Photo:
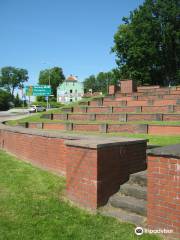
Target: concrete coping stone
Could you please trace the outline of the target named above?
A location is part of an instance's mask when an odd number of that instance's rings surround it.
[[[170,145],[168,146],[155,148],[147,151],[148,156],[149,155],[160,156],[164,156],[176,158],[180,159],[180,144],[176,144],[174,145]]]
[[[132,138],[120,137],[112,138],[108,138],[98,137],[94,136],[94,138],[86,139],[82,139],[74,141],[68,140],[65,141],[65,144],[69,146],[72,146],[86,148],[97,149],[101,148],[114,146],[129,145],[137,143],[147,143],[148,140],[142,139]]]
[[[35,135],[44,137],[55,138],[66,139],[65,143],[66,145],[82,147],[89,148],[93,148],[95,149],[110,146],[133,144],[136,142],[141,143],[145,143],[149,140],[131,138],[111,137],[113,138],[108,137],[108,138],[103,137],[94,135],[89,135],[71,134],[65,133],[49,132],[44,130],[36,129],[31,129],[19,127],[14,127],[5,125],[0,122],[0,130],[3,130],[15,133],[26,134],[31,135]]]
[[[46,130],[37,129],[27,128],[23,128],[20,126],[8,126],[1,123],[0,124],[0,130],[3,130],[15,133],[19,133],[23,134],[34,135],[45,137],[54,138],[68,139],[73,140],[80,139],[80,136],[78,136],[74,134],[73,135],[65,133],[59,132],[49,132]]]

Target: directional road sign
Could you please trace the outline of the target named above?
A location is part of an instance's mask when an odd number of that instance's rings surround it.
[[[51,86],[47,85],[37,85],[35,86],[27,86],[25,87],[25,91],[27,96],[47,96],[51,95]]]

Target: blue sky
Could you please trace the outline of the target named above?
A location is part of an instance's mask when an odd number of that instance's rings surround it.
[[[145,1],[141,0],[93,0],[89,1],[83,0],[0,0],[0,68],[6,66],[13,66],[27,69],[29,73],[29,84],[33,84],[37,83],[40,70],[54,66],[58,66],[62,67],[65,75],[73,74],[78,76],[80,81],[82,81],[91,74],[96,74],[101,71],[106,71],[110,70],[116,66],[115,61],[115,56],[110,54],[110,50],[113,45],[113,36],[122,21],[122,16],[128,16],[130,11],[135,9]]]

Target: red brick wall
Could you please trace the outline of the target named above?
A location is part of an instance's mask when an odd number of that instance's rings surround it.
[[[128,96],[120,97],[116,96],[115,100],[118,101],[127,101],[132,100],[132,96]]]
[[[97,206],[97,183],[98,185],[97,178],[97,149],[80,148],[69,146],[68,149],[69,150],[67,154],[67,165],[66,186],[66,190],[68,198],[85,207],[95,209]]]
[[[73,112],[78,112],[85,113],[86,111],[86,107],[80,107],[77,106],[73,107]]]
[[[73,126],[73,130],[76,131],[99,131],[99,129],[100,125],[96,124],[78,124],[74,123]]]
[[[145,133],[145,134],[147,133],[147,129],[146,125],[130,124],[108,124],[108,128],[107,131],[108,133],[115,132],[120,132],[135,133]]]
[[[93,106],[98,106],[98,102],[96,101],[90,101],[90,104],[88,105]]]
[[[129,112],[137,112],[137,110],[136,106],[131,106],[133,107],[114,107],[113,109],[113,113],[122,112],[126,112],[124,113]]]
[[[163,121],[180,121],[180,114],[163,114]]]
[[[32,128],[36,129],[37,127],[37,123],[28,123],[28,128]]]
[[[90,116],[87,114],[68,114],[68,120],[90,120]]]
[[[174,99],[166,99],[168,100],[162,99],[164,100],[155,100],[153,105],[156,106],[173,105],[176,105],[176,100]]]
[[[96,114],[96,120],[99,121],[104,120],[102,121],[106,120],[119,121],[120,117],[118,113],[117,115],[115,114]]]
[[[137,87],[137,91],[140,92],[155,91],[153,90],[158,89],[161,87],[158,85],[154,86],[143,86]]]
[[[115,101],[105,101],[103,104],[103,106],[114,106],[118,107],[122,105],[121,104],[122,102],[114,100]]]
[[[89,107],[87,108],[87,112],[91,113],[95,113],[98,112],[96,113],[101,112],[109,112],[109,107],[91,107],[93,108]]]
[[[149,105],[147,100],[143,101],[144,100],[136,100],[138,101],[134,100],[136,101],[131,100],[133,101],[128,101],[127,104],[127,106],[148,106]]]
[[[161,106],[172,105],[176,105],[176,99],[167,100],[169,99],[165,100],[153,100],[152,105],[155,106]],[[147,101],[149,100],[139,100],[135,101],[129,101],[127,102],[127,106],[148,106],[151,104]]]
[[[127,114],[127,121],[136,121],[143,120],[147,121],[146,120],[150,121],[157,120],[157,115],[155,114]]]
[[[146,153],[145,149],[146,147],[144,143],[135,144],[120,146],[111,146],[103,148],[97,149],[89,149],[91,148],[69,146],[67,161],[67,194],[70,199],[88,208],[95,209],[100,206],[105,205],[111,195],[118,191],[120,185],[129,179],[129,174],[146,169]]]
[[[67,148],[64,144],[64,140],[63,139],[46,137],[35,135],[26,134],[11,132],[1,130],[0,134],[1,142],[0,146],[5,150],[13,154],[22,159],[24,159],[32,163],[45,169],[51,170],[58,173],[62,175],[66,175],[66,152]]]
[[[159,125],[149,125],[148,128],[148,134],[157,135],[180,135],[180,126],[176,126],[170,125],[172,126],[165,125],[167,126]]]
[[[124,81],[120,81],[121,85],[121,93],[131,93],[135,91],[136,91],[135,83],[131,80],[122,80]]]
[[[67,114],[53,114],[53,120],[67,120]]]
[[[143,106],[142,108],[142,112],[146,113],[144,112],[151,112],[149,113],[153,112],[155,113],[158,112],[169,112],[169,107],[167,106]]]
[[[173,94],[180,95],[180,90],[170,90],[170,94]]]
[[[176,106],[178,105],[174,106],[174,112],[180,112],[180,106]]]
[[[63,123],[44,123],[43,125],[43,129],[52,130],[66,130],[66,125]]]
[[[180,160],[172,157],[148,156],[148,175],[147,173],[148,181],[148,197],[147,211],[148,227],[150,229],[166,229],[173,230],[173,233],[169,234],[165,234],[171,239],[180,239]]]
[[[172,94],[170,95],[164,95],[163,98],[166,99],[180,99],[180,94],[176,94],[178,95],[174,94],[174,95]]]
[[[152,95],[148,96],[140,95],[142,96],[138,96],[138,100],[155,100],[159,99],[159,96],[164,96],[162,95]]]
[[[114,85],[110,85],[109,88],[108,94],[109,93],[111,95],[113,95],[117,92],[118,88],[118,87]]]

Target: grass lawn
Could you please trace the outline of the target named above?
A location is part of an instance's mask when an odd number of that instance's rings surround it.
[[[94,215],[73,206],[68,203],[61,200],[62,193],[65,185],[65,179],[34,167],[30,164],[21,161],[1,151],[0,152],[0,235],[0,240],[60,240],[67,240],[65,239],[74,240],[96,239],[119,240],[133,240],[140,239],[144,240],[159,239],[157,236],[145,234],[141,236],[136,236],[134,233],[134,226],[130,224],[121,223],[115,219],[98,215]]]

